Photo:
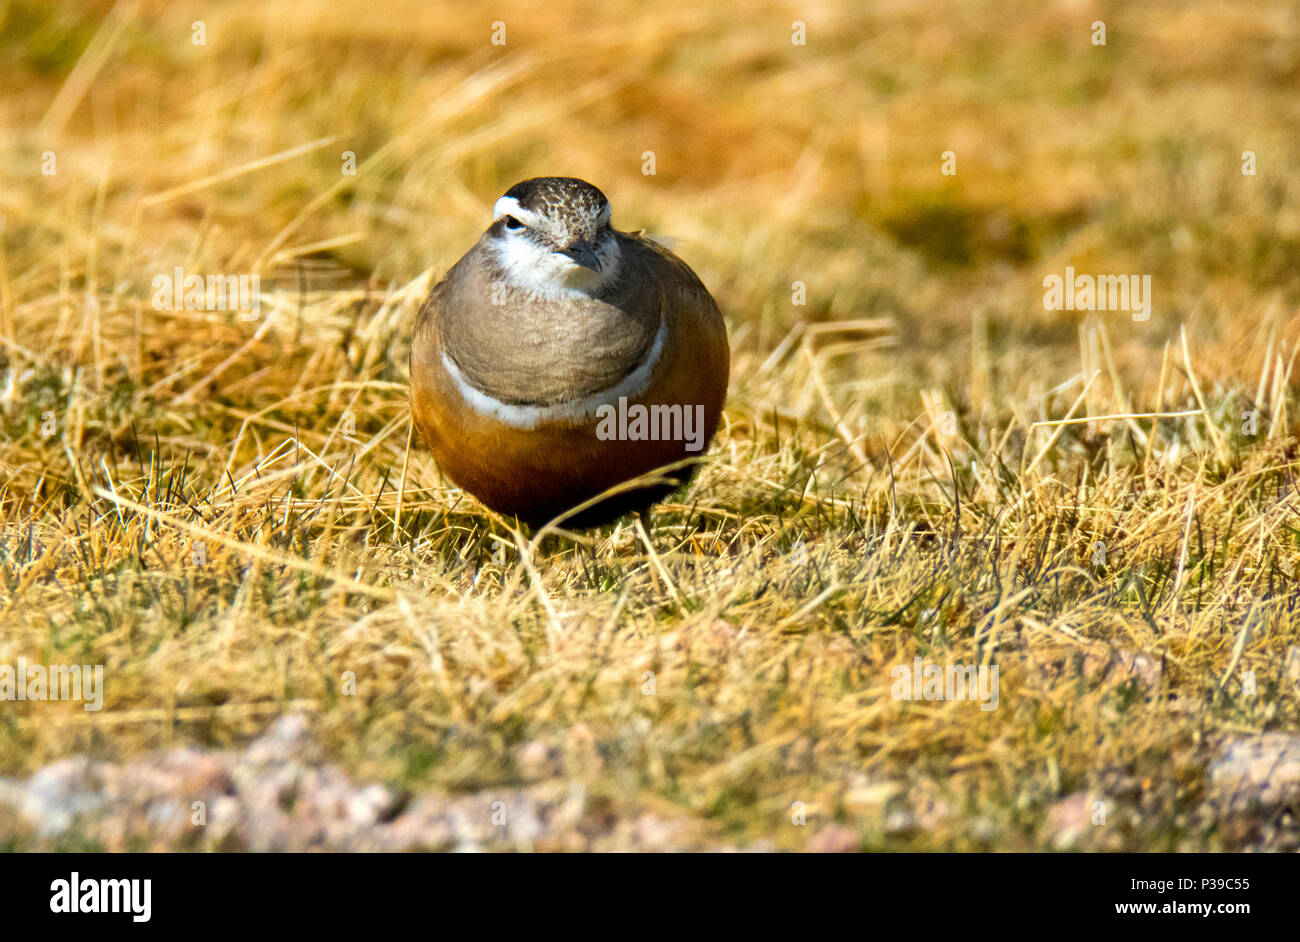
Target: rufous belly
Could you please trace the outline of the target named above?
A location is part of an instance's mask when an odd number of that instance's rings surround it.
[[[497,512],[537,526],[599,495],[614,486],[665,466],[702,456],[717,427],[727,387],[729,365],[725,334],[700,338],[704,342],[685,355],[663,364],[651,384],[641,395],[626,399],[622,413],[617,403],[599,419],[574,423],[553,423],[525,429],[513,427],[480,412],[465,402],[438,356],[426,355],[413,362],[411,402],[414,422],[440,468],[451,480]],[[644,507],[665,496],[690,477],[692,467],[666,473],[677,483],[641,488],[603,501],[596,507],[568,518],[568,525],[592,525]],[[642,415],[652,415],[651,406],[681,406],[682,423],[650,422],[640,428],[618,419],[637,415],[636,406],[646,407]],[[644,436],[666,427],[684,432],[655,440]],[[689,441],[686,435],[685,410],[690,410]]]

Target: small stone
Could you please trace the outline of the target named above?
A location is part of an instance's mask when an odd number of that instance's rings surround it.
[[[1092,801],[1086,792],[1080,791],[1072,794],[1055,803],[1048,809],[1045,821],[1045,831],[1049,836],[1052,848],[1059,850],[1067,850],[1082,844],[1091,834],[1093,816]]]
[[[981,844],[989,845],[995,841],[1000,833],[997,823],[991,818],[984,816],[978,816],[970,823],[970,832],[972,837]]]
[[[535,841],[542,837],[545,828],[540,817],[536,802],[526,796],[521,796],[512,811],[507,828],[507,834],[511,842],[522,850],[530,849]]]
[[[348,818],[353,824],[365,827],[371,826],[390,817],[396,803],[396,797],[382,784],[373,784],[358,791],[353,791],[346,804]]]
[[[902,836],[916,829],[917,825],[915,817],[910,810],[897,808],[887,813],[884,819],[883,828],[886,834],[897,836]]]
[[[288,714],[277,719],[263,736],[252,743],[246,751],[244,758],[247,762],[258,763],[279,762],[293,760],[313,761],[319,758],[319,750],[313,741],[307,719],[299,714]]]
[[[554,777],[561,772],[561,757],[558,749],[540,740],[534,740],[519,748],[516,759],[521,774],[528,780],[537,780]]]
[[[1230,814],[1300,802],[1300,737],[1282,733],[1268,733],[1254,738],[1230,740],[1222,745],[1210,767],[1211,791],[1213,796],[1225,806]]]
[[[96,773],[96,764],[84,756],[56,762],[40,770],[29,780],[21,809],[23,815],[42,837],[54,837],[67,831],[79,817],[98,811],[106,802],[101,776]]]
[[[234,786],[229,773],[229,756],[204,754],[192,749],[177,749],[163,756],[162,765],[176,773],[179,780],[176,786],[186,794],[199,796],[230,793]]]
[[[854,853],[860,851],[861,843],[856,832],[849,828],[838,824],[828,824],[820,829],[810,840],[807,849],[810,853]]]

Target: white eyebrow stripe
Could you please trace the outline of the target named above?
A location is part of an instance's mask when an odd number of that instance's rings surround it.
[[[535,225],[538,220],[534,213],[522,207],[514,197],[502,196],[496,203],[494,207],[494,222],[508,215],[514,217],[531,226]]]
[[[667,335],[667,320],[663,319],[650,349],[638,366],[616,385],[576,400],[541,406],[504,403],[472,385],[445,350],[442,355],[443,365],[465,402],[473,411],[515,428],[532,429],[539,425],[565,421],[576,422],[593,419],[599,406],[616,404],[621,396],[630,400],[644,393],[661,358]]]

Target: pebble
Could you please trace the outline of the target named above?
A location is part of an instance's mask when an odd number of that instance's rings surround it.
[[[307,717],[287,714],[241,751],[182,749],[136,757],[119,764],[99,763],[80,757],[59,760],[25,780],[0,779],[0,804],[20,812],[13,820],[0,815],[0,840],[13,836],[27,839],[33,850],[52,849],[52,842],[72,831],[108,851],[148,850],[298,851],[659,850],[704,849],[707,829],[692,819],[615,814],[610,799],[589,794],[581,782],[557,777],[561,767],[585,777],[600,767],[595,735],[581,723],[569,730],[564,749],[528,743],[519,759],[543,780],[520,788],[489,789],[463,796],[429,792],[414,799],[381,783],[355,783],[339,766],[326,763]]]
[[[1210,766],[1211,795],[1231,814],[1269,809],[1300,802],[1300,736],[1281,733],[1267,733],[1257,737],[1232,739],[1223,743]]]

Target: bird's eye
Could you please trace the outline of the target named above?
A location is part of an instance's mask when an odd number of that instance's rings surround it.
[[[514,217],[509,215],[505,217],[505,224],[507,229],[516,230],[524,228],[524,224]]]

